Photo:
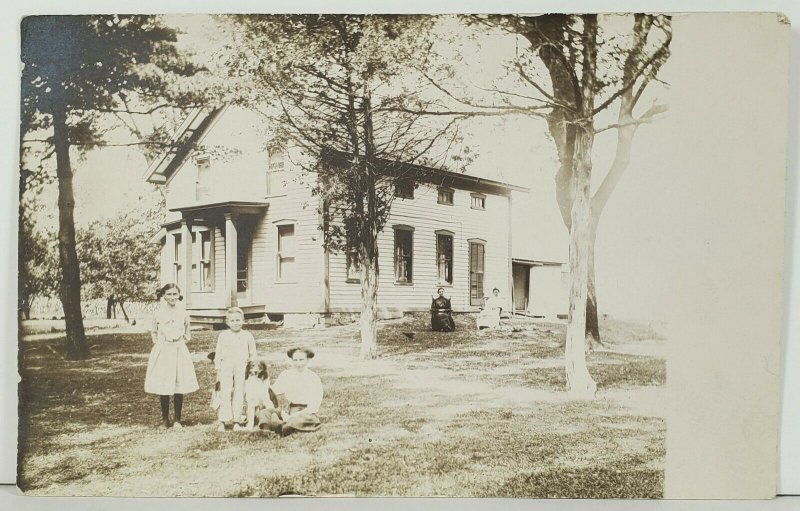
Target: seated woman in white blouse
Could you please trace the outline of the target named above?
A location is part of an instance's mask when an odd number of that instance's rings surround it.
[[[275,429],[285,436],[295,431],[310,432],[317,431],[322,426],[317,415],[322,401],[323,393],[322,385],[319,377],[307,367],[309,359],[314,358],[314,353],[311,349],[304,347],[296,347],[287,351],[287,355],[292,359],[292,367],[283,371],[278,377],[271,388],[276,395],[283,395],[288,403],[288,409],[281,416],[280,424],[271,424],[271,429]]]

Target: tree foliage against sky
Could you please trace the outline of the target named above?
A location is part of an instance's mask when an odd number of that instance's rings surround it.
[[[113,218],[97,220],[77,231],[78,253],[81,263],[81,271],[84,296],[88,298],[106,298],[113,297],[115,302],[151,301],[159,284],[160,259],[158,246],[151,243],[151,239],[163,221],[163,202],[148,208],[141,207],[137,209],[122,212]]]
[[[295,163],[318,176],[312,191],[322,199],[326,249],[348,251],[362,270],[362,355],[366,358],[375,357],[375,324],[378,271],[377,236],[385,226],[398,183],[414,185],[431,177],[426,167],[459,169],[467,160],[461,150],[457,118],[442,119],[420,114],[431,100],[424,97],[419,74],[414,74],[414,63],[426,58],[431,49],[430,29],[435,19],[429,16],[299,15],[281,16],[234,16],[235,50],[228,62],[229,72],[236,83],[231,92],[232,100],[263,112],[275,128],[272,141],[300,148],[304,155]]]
[[[149,105],[137,113],[146,115],[158,109],[190,101],[195,92],[178,88],[179,78],[192,76],[201,71],[175,48],[176,31],[164,26],[157,16],[35,16],[25,18],[22,23],[21,53],[23,65],[21,80],[21,161],[25,163],[28,146],[38,150],[44,159],[54,154],[59,194],[59,256],[61,272],[61,298],[65,313],[67,358],[82,359],[89,356],[80,309],[81,284],[75,238],[73,180],[75,155],[105,145],[109,118]],[[27,182],[35,171],[22,166],[22,182]]]

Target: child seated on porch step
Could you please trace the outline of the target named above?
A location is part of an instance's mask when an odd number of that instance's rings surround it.
[[[220,333],[216,346],[214,362],[217,373],[217,379],[220,383],[220,404],[218,412],[218,431],[224,431],[229,428],[240,429],[244,397],[246,364],[257,357],[255,341],[251,333],[242,329],[244,322],[244,314],[241,308],[231,306],[226,313],[226,323],[229,329]]]

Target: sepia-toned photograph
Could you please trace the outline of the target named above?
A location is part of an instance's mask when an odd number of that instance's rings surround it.
[[[769,497],[775,492],[781,329],[789,23],[781,14],[288,14],[48,15],[21,20],[18,315],[19,424],[17,485],[25,495],[158,497],[401,496],[561,498]],[[720,422],[725,448],[716,459],[697,452]],[[725,435],[739,413],[749,416],[746,448]],[[714,484],[698,488],[696,470],[718,466]],[[747,383],[747,393],[728,385],[729,378]],[[725,292],[734,284],[750,301]]]

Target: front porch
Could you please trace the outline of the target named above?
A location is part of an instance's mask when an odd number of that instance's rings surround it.
[[[167,231],[167,252],[172,239],[172,278],[182,290],[183,301],[193,324],[213,326],[224,323],[226,310],[235,305],[243,309],[246,319],[264,318],[266,314],[265,302],[260,293],[256,292],[258,280],[254,274],[254,240],[258,227],[268,208],[267,202],[227,201],[218,203],[198,204],[170,209],[181,214],[181,220],[171,223],[172,229]],[[182,240],[190,240],[190,245],[186,245]]]

